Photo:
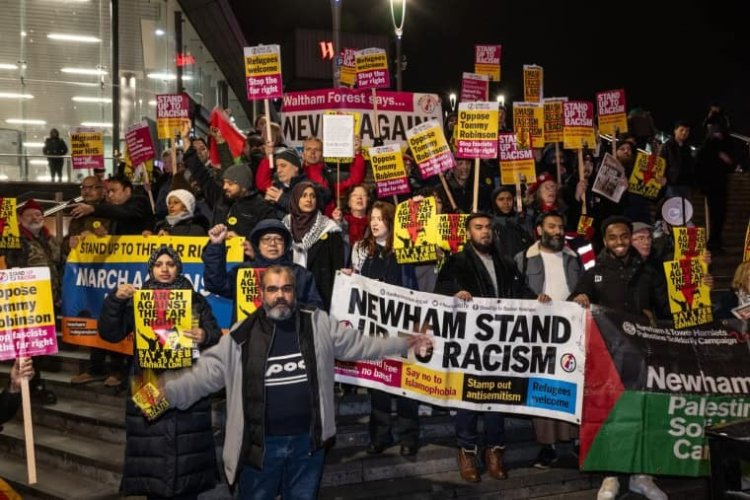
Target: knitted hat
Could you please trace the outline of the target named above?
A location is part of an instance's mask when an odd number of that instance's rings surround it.
[[[192,215],[194,214],[195,204],[196,203],[195,198],[193,194],[187,190],[183,189],[177,189],[169,192],[167,196],[167,202],[171,196],[172,197],[177,198],[183,205],[186,209],[189,214]]]
[[[300,168],[302,167],[302,162],[299,156],[295,150],[291,148],[279,148],[274,154],[274,162],[278,159],[282,159]]]
[[[18,209],[18,214],[21,215],[27,210],[31,209],[35,209],[38,210],[43,213],[43,209],[41,205],[34,199],[30,197],[23,206]]]
[[[248,190],[252,189],[253,185],[253,173],[250,167],[245,164],[238,164],[230,167],[223,173],[223,179],[239,184],[242,187]]]
[[[530,195],[534,194],[545,182],[556,182],[556,179],[548,172],[543,172],[538,175],[537,179],[535,184],[529,187],[528,191]]]

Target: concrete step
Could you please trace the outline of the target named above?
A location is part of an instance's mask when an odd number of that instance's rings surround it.
[[[74,474],[45,464],[37,463],[37,483],[29,486],[25,459],[0,455],[0,469],[3,478],[7,481],[23,496],[24,500],[115,500],[120,498],[118,494],[118,486],[109,485],[80,474]]]
[[[78,349],[73,350],[61,349],[55,355],[42,356],[37,359],[38,368],[46,372],[72,372],[76,374],[81,372],[86,368],[89,361],[89,354],[88,350]],[[58,346],[62,346],[65,344],[59,343]]]
[[[72,475],[79,475],[114,488],[119,485],[124,457],[124,444],[111,443],[34,424],[35,451],[37,462]],[[3,424],[3,431],[0,435],[0,448],[6,457],[12,456],[21,461],[25,455],[25,440],[22,422],[13,421]]]
[[[58,404],[35,408],[34,415],[34,424],[59,430],[67,433],[124,445],[125,441],[125,411],[124,398],[118,406],[100,404],[92,402],[61,397],[58,393]]]

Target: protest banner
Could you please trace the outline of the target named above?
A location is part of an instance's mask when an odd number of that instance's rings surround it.
[[[280,47],[281,46],[273,44],[269,45],[261,45],[250,47],[244,47],[244,61],[246,81],[247,98],[249,101],[281,98],[283,94]]]
[[[707,247],[706,229],[698,227],[673,227],[674,245],[674,259],[679,260],[685,258],[696,258],[704,255]]]
[[[236,307],[235,314],[237,323],[247,317],[261,307],[262,301],[260,292],[262,283],[261,278],[265,268],[258,268],[242,267],[237,270],[236,287]]]
[[[50,271],[48,267],[31,267],[0,270],[0,361],[53,354],[58,351]],[[23,378],[21,382],[21,390],[28,483],[35,484],[37,480],[29,383],[29,379]]]
[[[539,103],[543,101],[543,67],[536,65],[523,65],[523,79],[524,101]]]
[[[459,101],[464,102],[487,101],[489,98],[489,76],[480,74],[464,72],[462,75],[462,82]]]
[[[339,79],[339,84],[349,87],[353,87],[356,83],[356,61],[355,57],[356,49],[348,48],[344,48],[341,52],[342,64],[340,68]]]
[[[475,58],[474,73],[489,76],[491,81],[499,82],[501,79],[501,45],[475,45]]]
[[[367,48],[355,52],[356,79],[357,87],[361,89],[369,89],[386,88],[390,86],[390,76],[388,66],[388,58],[385,50],[380,48]]]
[[[666,160],[655,154],[650,155],[638,150],[635,162],[629,181],[628,190],[632,193],[638,194],[650,199],[656,199],[662,188],[660,179],[664,177],[666,166]]]
[[[455,159],[445,138],[442,126],[437,120],[431,120],[420,124],[406,131],[406,135],[411,152],[420,169],[421,175],[424,179],[449,170],[455,167]]]
[[[398,263],[411,263],[430,262],[436,260],[437,256],[436,251],[439,239],[438,230],[437,205],[434,197],[427,197],[419,201],[409,200],[399,203],[396,207],[393,237],[393,249]]]
[[[499,155],[501,179],[501,184],[506,185],[515,185],[522,177],[529,180],[536,179],[535,163],[532,149],[519,149],[515,133],[500,133],[498,140]]]
[[[148,123],[144,119],[143,121],[133,124],[126,130],[125,137],[127,148],[127,153],[133,165],[145,164],[148,161],[154,159],[156,154]]]
[[[617,133],[623,133],[628,131],[626,102],[624,89],[618,89],[600,92],[596,93],[597,105],[598,125],[599,133],[613,135]]]
[[[544,133],[545,143],[556,142],[563,142],[564,118],[564,103],[568,99],[565,97],[562,98],[546,98],[543,100],[544,112]]]
[[[595,148],[596,140],[594,128],[594,114],[593,103],[585,101],[568,101],[563,103],[563,136],[564,148],[569,149]]]
[[[403,155],[400,146],[396,144],[391,144],[384,146],[369,148],[370,161],[373,171],[373,175],[376,182],[377,198],[384,198],[401,194],[407,194],[411,191],[403,160]]]
[[[458,108],[458,119],[453,136],[456,142],[456,158],[469,158],[490,159],[497,158],[498,150],[498,102],[460,102]]]
[[[596,307],[589,325],[583,422],[581,429],[581,466],[582,470],[661,475],[706,476],[711,472],[704,426],[750,418],[750,409],[746,396],[750,390],[750,367],[746,336],[731,328],[724,328],[716,324],[685,330],[653,327],[647,323]]]
[[[190,123],[189,113],[190,101],[188,94],[180,93],[182,94],[161,94],[156,96],[157,107],[156,111],[157,125],[157,135],[158,139],[173,139],[179,135],[184,123]]]
[[[352,115],[340,114],[325,114],[323,117],[323,153],[324,157],[337,159],[344,158],[352,158],[354,154],[354,118]]]
[[[412,291],[355,275],[347,276],[339,273],[334,284],[331,315],[344,324],[352,326],[370,336],[394,336],[425,330],[433,338],[433,351],[416,353],[408,358],[390,358],[376,362],[336,362],[336,381],[374,388],[427,403],[453,408],[541,416],[579,424],[582,408],[585,358],[584,345],[584,310],[572,303],[562,302],[544,304],[534,301],[474,297],[470,304],[453,297],[424,293],[415,295]]]
[[[186,237],[152,236],[145,238],[138,236],[101,237],[89,236],[81,239],[71,251],[65,265],[63,279],[62,316],[63,342],[109,350],[129,355],[133,355],[133,344],[131,336],[116,345],[99,339],[97,331],[97,322],[105,296],[121,284],[127,283],[140,287],[148,278],[147,262],[152,252],[164,244],[169,245],[180,255],[183,265],[183,273],[191,281],[195,290],[206,295],[203,285],[203,263],[201,259],[203,248],[207,242],[207,237]],[[232,315],[231,300],[211,294],[206,296],[220,327],[228,329],[231,325]],[[243,261],[242,238],[231,238],[226,241],[227,247],[227,270]]]
[[[6,198],[0,197],[0,249],[21,249],[20,234],[20,229],[17,211],[16,212],[17,202],[16,198]]]
[[[386,144],[395,143],[406,145],[406,130],[429,120],[436,120],[442,124],[442,109],[439,97],[434,94],[423,94],[380,90],[374,98],[369,90],[339,88],[312,90],[284,94],[281,118],[282,131],[287,145],[301,149],[304,139],[310,136],[320,137],[322,133],[322,117],[328,110],[345,110],[361,113],[361,130],[362,146],[367,147],[373,145],[373,140],[377,137],[374,117],[375,99],[377,103],[377,131]]]
[[[706,263],[702,259],[694,258],[685,258],[678,260],[665,261],[663,265],[667,281],[670,310],[673,316],[675,328],[679,329],[704,324],[713,320],[710,292],[710,288],[705,283],[704,278],[708,272]]]
[[[619,203],[624,192],[627,187],[625,180],[625,170],[615,157],[608,153],[605,153],[593,184],[592,191],[603,196],[616,203]]]
[[[545,143],[545,138],[544,133],[545,128],[544,123],[545,116],[544,105],[540,103],[528,102],[513,102],[513,129],[516,134],[517,139],[521,142],[523,148],[542,148]]]
[[[467,214],[438,214],[438,222],[439,248],[452,254],[460,252],[468,239],[468,234],[466,228],[466,221],[470,215]]]
[[[141,368],[162,369],[177,369],[192,366],[193,342],[184,332],[192,328],[192,290],[170,289],[148,289],[134,291],[133,301],[135,321],[134,325],[136,346],[137,362]]]
[[[359,137],[360,136],[362,120],[362,114],[358,112],[345,111],[341,110],[328,110],[323,112],[323,118],[327,115],[338,115],[342,116],[344,115],[353,117],[354,123],[354,137]],[[326,163],[335,163],[338,161],[345,164],[354,161],[354,157],[329,158],[324,156],[323,161]]]
[[[73,127],[69,130],[71,145],[71,160],[73,169],[85,169],[104,168],[104,155],[103,134],[101,130],[90,127]]]

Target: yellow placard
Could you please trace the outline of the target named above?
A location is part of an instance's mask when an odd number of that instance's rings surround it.
[[[367,49],[355,52],[355,63],[356,73],[360,73],[368,71],[381,70],[388,70],[388,65],[387,56],[384,50],[380,49]]]
[[[341,53],[342,59],[342,64],[340,68],[339,79],[339,83],[344,86],[353,87],[356,82],[356,63],[355,56],[356,50],[349,48],[344,48]]]
[[[185,335],[185,331],[192,328],[192,290],[170,289],[146,289],[135,291],[133,298],[136,351],[138,364],[141,368],[164,369],[175,369],[192,366],[193,341]]]
[[[544,123],[545,117],[545,112],[543,104],[528,102],[513,102],[513,117],[514,131],[518,137],[530,137],[530,143],[528,147],[542,148],[545,143],[545,127]]]
[[[246,55],[244,59],[245,61],[245,73],[247,77],[258,77],[277,74],[281,73],[280,53],[272,51],[264,53],[257,53]]]
[[[498,140],[501,180],[501,184],[508,185],[513,185],[525,178],[528,182],[536,179],[536,167],[533,155],[533,151],[529,148],[523,148],[519,147],[518,139],[514,133],[501,133]]]
[[[373,148],[369,148],[370,154],[370,159],[373,170],[373,175],[376,182],[383,182],[394,179],[405,178],[406,172],[403,160],[403,155],[399,146],[396,144]]]
[[[408,200],[397,205],[395,217],[393,249],[399,263],[414,263],[435,261],[437,256],[436,251],[439,240],[437,210],[436,202],[434,197],[427,197],[420,201]]]
[[[401,387],[406,388],[416,393],[423,395],[450,401],[456,400],[457,396],[463,394],[464,380],[464,373],[456,371],[445,372],[433,370],[424,366],[415,364],[404,363],[402,371]]]
[[[628,131],[627,115],[624,113],[612,114],[614,115],[599,116],[598,122],[599,128],[599,133],[611,135],[615,133],[624,133]]]
[[[632,193],[638,194],[647,198],[656,199],[662,188],[661,180],[664,176],[666,165],[665,159],[653,154],[649,155],[639,151],[629,180],[628,190]]]
[[[670,309],[677,329],[695,326],[713,321],[710,290],[704,281],[704,277],[707,273],[707,265],[700,259],[682,259],[664,262],[664,268],[667,279]]]
[[[455,165],[455,160],[448,144],[445,138],[442,126],[435,120],[429,120],[418,125],[407,131],[407,142],[414,158],[420,168],[423,178],[425,178],[450,169]]]
[[[169,404],[164,395],[159,390],[157,385],[151,382],[147,382],[135,391],[132,397],[132,401],[143,413],[148,420],[153,420],[157,418],[169,408]]]
[[[461,251],[468,238],[468,234],[466,230],[466,221],[469,216],[468,214],[438,214],[439,219],[438,232],[440,238],[439,243],[439,247],[444,250],[453,254]]]
[[[261,307],[262,303],[261,294],[261,277],[266,268],[255,268],[243,267],[238,268],[236,282],[236,321],[242,321]]]
[[[679,260],[685,258],[695,258],[704,255],[706,250],[706,232],[705,228],[695,227],[673,227],[674,243],[675,248],[674,255],[674,260]]]
[[[146,238],[139,236],[97,237],[92,235],[82,238],[78,245],[71,250],[68,259],[69,263],[116,263],[147,262],[152,252],[164,245],[171,246],[180,256],[183,264],[196,263],[202,263],[202,250],[208,242],[208,237],[153,236]],[[227,262],[242,262],[244,253],[243,246],[244,238],[227,238]]]
[[[18,216],[16,211],[17,203],[16,198],[0,198],[0,249],[21,249],[20,236],[20,232]]]
[[[533,65],[523,65],[524,102],[534,102],[538,103],[542,101],[543,95],[543,69],[541,66]]]
[[[561,99],[544,99],[544,133],[545,143],[563,142],[564,116],[563,105],[566,99]]]

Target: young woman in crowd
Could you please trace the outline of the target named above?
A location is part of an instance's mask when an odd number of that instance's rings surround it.
[[[345,241],[351,248],[359,241],[363,239],[369,224],[368,211],[370,195],[366,186],[362,184],[358,184],[350,189],[347,196],[347,208],[342,211],[339,207],[333,210],[331,218],[341,226],[344,236]]]

